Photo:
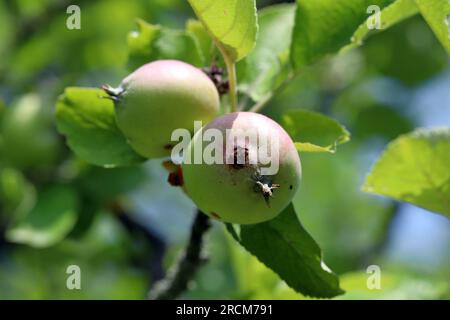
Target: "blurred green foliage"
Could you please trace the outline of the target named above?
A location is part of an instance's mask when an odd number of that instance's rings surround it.
[[[118,0],[78,1],[82,12],[82,30],[68,30],[65,26],[67,1],[0,0],[0,145],[0,299],[144,299],[152,282],[151,263],[158,257],[155,247],[142,230],[128,229],[121,218],[122,211],[133,210],[131,194],[147,178],[144,168],[96,168],[73,156],[65,147],[64,138],[56,133],[53,107],[63,88],[74,85],[96,87],[104,83],[117,83],[132,68],[145,60],[129,65],[129,43],[140,39],[127,37],[131,30],[143,32],[150,24],[183,30],[187,20],[194,16],[186,1],[172,0]],[[385,251],[399,206],[393,202],[364,194],[359,190],[374,159],[370,155],[401,134],[409,132],[421,122],[408,109],[414,94],[433,78],[448,72],[448,56],[423,18],[415,17],[404,21],[386,31],[370,35],[363,47],[351,50],[308,67],[268,105],[264,112],[280,122],[286,110],[304,109],[322,112],[340,120],[352,134],[352,143],[341,146],[336,154],[302,154],[304,179],[294,205],[303,224],[323,249],[325,260],[332,269],[343,275],[341,285],[347,292],[343,299],[368,298],[433,299],[450,297],[448,268],[450,261],[427,273],[411,265],[395,265],[385,257]],[[211,254],[211,260],[196,277],[195,287],[183,296],[189,298],[302,299],[270,270],[234,243],[220,226],[216,226],[209,239],[207,249]],[[267,63],[259,67],[256,59],[237,66],[243,89],[257,102],[269,91],[267,83],[280,85],[286,74],[284,48],[281,42],[280,52],[256,50],[254,56],[267,56]],[[79,218],[71,220],[72,208],[68,208],[69,218],[59,226],[42,226],[42,216],[52,213],[51,205],[74,207]],[[375,293],[366,289],[366,266],[380,263],[383,271],[383,290]],[[181,34],[189,42],[193,38],[203,43],[199,61],[207,65],[211,60],[203,31],[191,22],[188,35]],[[66,268],[72,264],[80,265],[82,272],[82,290],[66,290]],[[186,49],[172,46],[170,39],[181,35],[159,31],[159,49],[178,53]],[[168,239],[165,269],[172,264],[184,244]],[[45,204],[47,190],[64,185],[63,193]],[[376,92],[375,81],[387,81],[387,87],[395,82],[395,90]],[[26,236],[6,235],[18,226],[25,227]],[[143,226],[172,223],[161,218],[155,221],[149,217]],[[40,227],[53,233],[52,238],[39,238]],[[267,11],[267,24],[278,20]],[[156,194],[148,194],[148,202],[157,198]],[[137,17],[149,23],[140,22],[141,28],[136,25]],[[263,68],[266,72],[254,73],[257,67]],[[258,1],[259,7],[273,2]],[[33,223],[39,214],[38,227]],[[255,80],[260,86],[250,87]]]

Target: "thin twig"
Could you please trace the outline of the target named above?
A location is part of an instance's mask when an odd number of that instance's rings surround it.
[[[156,232],[147,226],[145,226],[137,220],[132,218],[131,214],[123,206],[119,201],[114,201],[107,205],[106,209],[111,211],[117,219],[133,238],[133,241],[138,241],[141,239],[152,248],[149,256],[144,257],[140,257],[135,261],[141,266],[149,270],[151,281],[157,281],[164,278],[163,260],[166,249],[166,243]]]
[[[177,265],[170,271],[166,279],[160,281],[150,293],[149,298],[157,300],[170,300],[175,299],[188,289],[189,284],[194,277],[197,271],[206,260],[202,255],[202,251],[204,242],[204,236],[211,226],[209,217],[198,210],[192,228],[189,243]]]
[[[164,276],[163,260],[166,249],[165,242],[152,230],[136,221],[125,212],[124,213],[117,216],[117,217],[120,222],[131,235],[134,236],[134,241],[138,241],[142,236],[146,244],[150,245],[151,249],[150,257],[145,257],[145,259],[150,258],[150,261],[144,260],[139,257],[138,263],[148,269],[150,273],[150,279],[152,282],[161,280]]]

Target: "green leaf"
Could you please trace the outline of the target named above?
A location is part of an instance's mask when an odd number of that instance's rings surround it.
[[[289,58],[293,25],[294,25],[295,4],[284,4],[269,7],[262,9],[259,13],[259,29],[258,36],[254,50],[243,60],[237,64],[237,70],[240,90],[245,92],[255,101],[259,101],[272,93],[287,77],[291,70],[291,66]]]
[[[74,226],[76,222],[77,216],[78,201],[76,192],[70,188],[65,186],[52,186],[39,194],[37,202],[34,208],[22,219],[18,223],[7,230],[6,236],[9,241],[18,243],[27,244],[34,247],[41,248],[53,245],[64,239]]]
[[[339,297],[338,299],[349,300],[420,300],[447,299],[450,292],[450,285],[447,281],[432,277],[425,277],[422,275],[417,275],[408,273],[404,270],[386,270],[382,267],[380,277],[380,289],[369,289],[368,284],[373,274],[362,271],[357,271],[344,274],[341,278],[341,285],[346,290],[346,294]]]
[[[196,66],[202,66],[204,61],[198,45],[192,35],[182,30],[175,30],[156,25],[150,24],[142,20],[137,19],[138,31],[133,31],[128,35],[129,57],[129,64],[130,68],[135,69],[142,65],[155,60],[166,59],[174,59],[184,61]]]
[[[302,300],[306,298],[288,286],[277,274],[262,263],[254,256],[247,253],[245,249],[240,246],[236,246],[233,239],[229,236],[229,243],[227,242],[230,253],[230,261],[232,262],[233,272],[237,289],[231,298],[234,299],[259,300]]]
[[[107,167],[121,166],[135,164],[145,160],[133,151],[116,125],[115,118],[114,103],[109,99],[105,99],[106,95],[101,89],[87,88],[77,88],[66,88],[64,93],[58,100],[56,107],[56,116],[58,129],[62,134],[66,136],[68,144],[78,157],[92,164]]]
[[[0,131],[1,129],[3,116],[4,116],[6,110],[6,106],[4,101],[0,98]]]
[[[0,221],[4,218],[9,222],[13,221],[27,212],[34,206],[36,199],[36,191],[33,185],[25,177],[22,172],[12,168],[2,168],[0,171],[0,209],[5,215],[0,217]],[[3,223],[7,223],[4,220]]]
[[[450,128],[441,128],[439,129],[419,129],[412,133],[401,136],[390,144],[379,159],[366,179],[363,189],[366,192],[387,196],[397,200],[411,203],[418,206],[450,217]]]
[[[215,56],[217,49],[212,39],[203,25],[200,21],[193,19],[189,19],[186,24],[186,29],[187,33],[193,37],[202,56],[203,62],[203,66],[207,66],[211,64]]]
[[[255,0],[188,0],[196,15],[214,39],[217,45],[224,55],[226,55],[231,62],[235,62],[240,60],[250,53],[255,44],[258,26],[257,25],[257,17]]]
[[[418,7],[420,12],[446,50],[449,55],[450,53],[450,3],[446,0],[414,0]]]
[[[435,36],[432,31],[419,14],[409,19],[390,28],[389,32],[382,32],[365,44],[361,51],[366,61],[370,62],[370,72],[385,77],[396,79],[402,85],[406,85],[406,89],[416,87],[441,73],[445,69],[448,64],[449,56]],[[412,39],[404,35],[411,34],[416,34]],[[397,96],[402,95],[398,91]]]
[[[282,118],[282,125],[290,135],[299,151],[310,152],[326,152],[335,153],[337,145],[345,143],[350,140],[350,133],[340,124],[335,120],[320,113],[303,110],[293,110],[285,113]]]
[[[337,53],[340,49],[349,44],[354,33],[358,28],[369,16],[367,12],[368,7],[372,5],[378,5],[381,9],[393,3],[396,0],[316,0],[312,1],[304,0],[297,0],[297,7],[291,52],[292,61],[296,70],[312,64],[327,55]]]
[[[315,241],[304,229],[299,221],[292,205],[290,205],[277,217],[269,221],[263,223],[252,225],[244,225],[236,226],[228,224],[227,228],[236,240],[248,251],[255,256],[263,263],[279,275],[290,287],[306,296],[325,298],[330,298],[343,293],[343,291],[339,286],[339,278],[323,263],[321,250]]]
[[[146,178],[145,170],[143,166],[132,166],[128,167],[124,167],[109,169],[94,167],[89,168],[79,179],[79,184],[85,193],[89,195],[90,198],[102,205],[111,201],[116,196],[131,191],[143,183]]]
[[[151,248],[138,248],[132,247],[141,242],[129,234],[124,227],[111,212],[102,211],[97,214],[91,227],[87,232],[76,238],[72,237],[72,233],[62,241],[53,246],[37,250],[26,246],[15,246],[8,256],[8,261],[0,263],[0,299],[96,299],[141,299],[145,297],[148,285],[146,281],[147,275],[144,269],[130,268],[129,261],[141,253],[152,254]],[[80,267],[82,279],[82,290],[68,290],[66,284],[68,275],[66,271],[68,266],[74,264]]]
[[[415,129],[415,125],[412,119],[398,108],[394,108],[380,103],[372,102],[358,110],[357,111],[355,106],[348,109],[356,116],[352,124],[352,134],[362,140],[376,137],[383,138],[387,141],[393,140],[401,134],[405,134]]]
[[[396,0],[395,2],[387,6],[382,10],[380,12],[380,17],[381,29],[369,29],[367,21],[361,24],[354,34],[351,39],[352,43],[343,49],[351,48],[362,45],[364,40],[372,34],[383,31],[408,18],[418,13],[418,9],[416,5],[413,0]]]

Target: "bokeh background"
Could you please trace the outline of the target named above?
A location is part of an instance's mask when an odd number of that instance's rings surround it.
[[[74,156],[57,133],[53,116],[55,101],[67,86],[99,86],[105,82],[116,86],[127,73],[127,34],[136,28],[136,18],[174,28],[184,28],[186,19],[195,17],[185,0],[117,0],[75,1],[81,8],[81,30],[68,30],[66,8],[72,1],[56,0],[0,0],[0,299],[144,299],[152,284],[163,276],[185,245],[194,213],[193,203],[178,189],[167,185],[167,173],[158,161],[150,161],[140,168],[105,169],[92,167]],[[370,38],[364,46],[318,64],[301,75],[263,111],[275,120],[287,109],[302,108],[321,111],[339,120],[352,134],[351,142],[340,146],[336,155],[302,154],[304,178],[294,204],[305,227],[322,247],[327,264],[340,275],[342,285],[348,292],[341,299],[411,299],[450,299],[450,221],[446,218],[410,205],[362,193],[360,189],[366,174],[389,141],[417,127],[450,126],[450,75],[449,58],[421,17],[414,17]],[[235,244],[224,231],[222,225],[216,224],[208,238],[209,263],[202,268],[185,298],[302,299],[269,270]],[[40,191],[62,183],[76,190],[80,199],[77,221],[73,229],[46,246],[42,246],[39,237],[8,237],[8,226],[35,205],[36,196]],[[366,287],[366,267],[374,264],[380,266],[382,273],[382,290],[369,291]],[[66,289],[66,267],[72,264],[80,265],[82,275],[82,290]],[[257,1],[259,8],[284,1]],[[63,201],[59,193],[50,194],[54,202]]]

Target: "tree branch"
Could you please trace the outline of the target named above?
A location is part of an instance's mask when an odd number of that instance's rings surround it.
[[[143,241],[151,247],[151,254],[144,257],[139,257],[135,262],[141,267],[150,270],[150,275],[149,280],[153,281],[157,281],[163,278],[164,276],[163,260],[166,249],[166,244],[157,233],[147,226],[143,225],[131,217],[130,213],[124,208],[120,202],[116,200],[106,206],[106,209],[112,212],[117,220],[118,220],[130,235],[134,242]]]
[[[177,265],[170,271],[166,279],[160,281],[150,293],[149,298],[157,300],[168,300],[175,299],[188,289],[188,285],[195,275],[197,271],[206,260],[202,255],[203,242],[205,233],[210,229],[211,225],[210,218],[198,210],[191,231],[189,243]]]
[[[152,250],[150,258],[151,258],[149,262],[144,261],[143,265],[150,270],[151,281],[157,281],[163,279],[164,275],[163,261],[164,255],[166,248],[164,241],[159,238],[158,235],[153,232],[133,219],[127,213],[123,212],[124,213],[117,216],[118,219],[131,235],[132,235],[136,238],[136,236],[144,236],[145,242],[150,245]],[[133,239],[136,241],[140,239],[138,239]]]

